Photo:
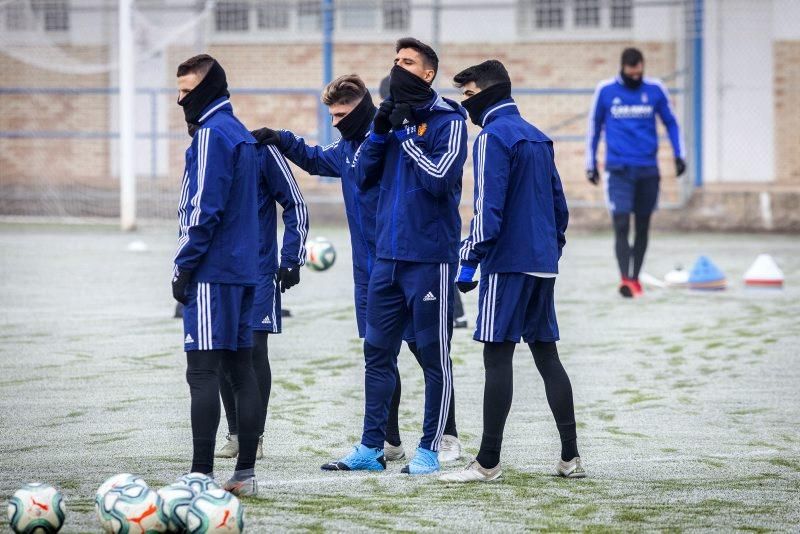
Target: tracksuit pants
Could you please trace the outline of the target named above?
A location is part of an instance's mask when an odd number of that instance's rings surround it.
[[[367,329],[364,347],[365,361],[365,396],[366,400],[362,443],[368,447],[382,448],[385,440],[390,402],[395,388],[398,352],[406,324],[412,324],[425,378],[425,400],[422,437],[418,446],[438,452],[444,429],[451,400],[452,378],[452,365],[449,354],[453,319],[453,282],[457,265],[448,263],[426,263],[378,259],[370,278],[367,301]]]

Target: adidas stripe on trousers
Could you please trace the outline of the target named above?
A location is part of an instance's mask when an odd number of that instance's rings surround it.
[[[411,262],[379,259],[374,266],[370,279],[367,300],[367,329],[364,347],[365,359],[365,411],[362,443],[368,447],[383,448],[386,432],[390,402],[395,388],[397,357],[406,323],[412,324],[425,378],[425,401],[422,437],[419,446],[438,452],[451,400],[452,366],[449,353],[452,334],[453,308],[453,280],[456,270],[456,264]]]

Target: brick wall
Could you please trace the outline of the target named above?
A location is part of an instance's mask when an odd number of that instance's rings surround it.
[[[776,182],[780,184],[789,184],[800,187],[800,41],[776,41],[773,46],[774,55],[775,117],[775,164]]]

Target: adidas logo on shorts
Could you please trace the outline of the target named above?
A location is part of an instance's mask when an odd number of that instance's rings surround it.
[[[184,343],[193,343],[194,341],[191,335],[189,334],[187,334],[184,340]]]
[[[430,291],[423,297],[423,301],[427,302],[430,301],[435,301],[436,299],[436,297]]]
[[[271,324],[271,320],[270,320],[269,316],[265,316],[261,323],[266,325],[270,325]]]

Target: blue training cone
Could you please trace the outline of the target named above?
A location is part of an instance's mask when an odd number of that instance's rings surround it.
[[[692,289],[705,290],[724,290],[727,284],[724,273],[705,255],[701,255],[696,261],[689,274],[689,286]]]

